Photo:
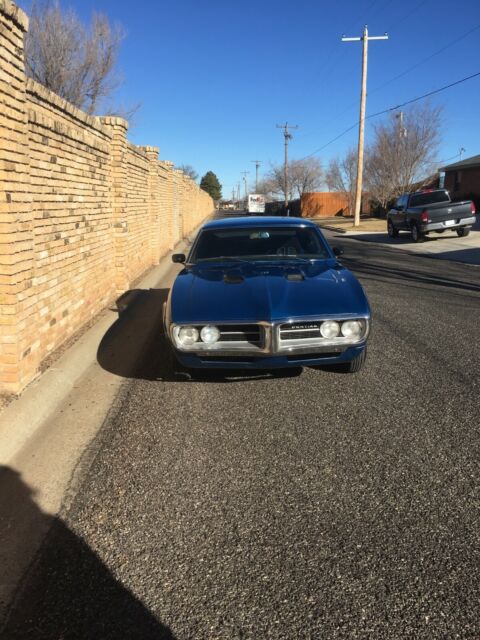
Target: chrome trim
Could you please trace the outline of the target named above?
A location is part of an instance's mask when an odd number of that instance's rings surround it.
[[[370,317],[357,314],[344,314],[340,316],[332,316],[292,318],[281,321],[271,322],[262,321],[256,322],[221,321],[216,323],[211,321],[171,324],[168,333],[173,346],[182,353],[204,354],[213,353],[219,356],[235,356],[240,354],[252,356],[273,355],[283,354],[287,355],[309,353],[335,352],[341,353],[351,346],[358,346],[364,344],[369,334],[370,328]],[[234,341],[230,342],[224,341],[209,345],[199,342],[186,348],[177,346],[173,331],[176,326],[198,326],[209,325],[224,326],[259,325],[263,346],[256,347],[251,343]],[[343,337],[328,339],[322,337],[303,340],[283,341],[280,337],[280,326],[288,324],[315,322],[323,322],[327,320],[333,320],[341,322],[354,319],[363,320],[366,324],[365,333],[357,340]]]

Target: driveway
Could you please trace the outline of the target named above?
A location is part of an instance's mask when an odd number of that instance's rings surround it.
[[[388,246],[415,255],[476,265],[480,265],[480,218],[474,226],[468,237],[460,238],[453,232],[446,232],[442,234],[430,234],[422,243],[413,243],[410,234],[401,232],[398,238],[392,239],[385,233],[377,232],[373,233],[367,232],[348,233],[348,238],[364,242],[370,242],[382,246]],[[325,234],[339,242],[347,236],[343,234],[337,233],[332,236],[327,230]]]

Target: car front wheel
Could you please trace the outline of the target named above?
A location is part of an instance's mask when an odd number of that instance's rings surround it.
[[[416,243],[422,242],[424,239],[424,234],[421,233],[417,224],[418,223],[412,222],[411,227],[411,232],[413,241]]]
[[[468,236],[470,232],[470,228],[464,228],[466,227],[458,229],[457,230],[457,235],[460,237],[464,237]]]
[[[390,238],[394,238],[398,237],[398,230],[396,229],[395,228],[391,220],[389,218],[387,225],[387,229],[388,235]]]

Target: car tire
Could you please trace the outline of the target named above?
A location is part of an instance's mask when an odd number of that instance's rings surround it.
[[[356,373],[360,371],[363,367],[366,361],[367,350],[366,348],[351,361],[340,365],[340,370],[345,373]]]
[[[411,232],[413,241],[416,243],[422,242],[425,238],[424,234],[421,232],[416,222],[412,222],[411,225]]]
[[[394,238],[398,237],[399,233],[397,229],[396,230],[391,220],[389,219],[387,223],[387,231],[388,235],[390,238]]]
[[[470,228],[464,228],[466,227],[458,229],[457,228],[456,232],[459,237],[464,237],[468,236],[470,232]]]

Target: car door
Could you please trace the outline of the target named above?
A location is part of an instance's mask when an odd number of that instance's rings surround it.
[[[402,206],[403,196],[398,198],[389,213],[390,219],[391,217],[392,222],[396,229],[400,228],[401,220]]]
[[[400,197],[398,201],[397,214],[397,220],[394,225],[399,229],[408,229],[407,222],[407,216],[406,212],[408,204],[408,196],[407,194]]]

